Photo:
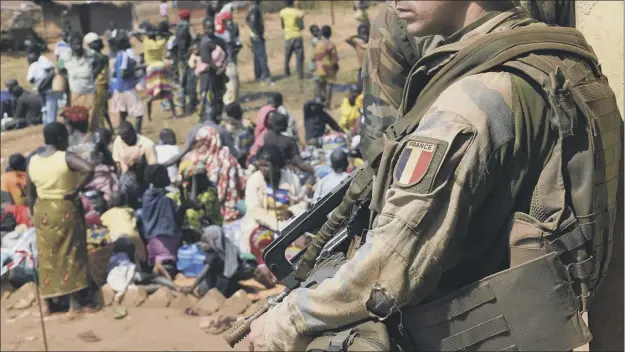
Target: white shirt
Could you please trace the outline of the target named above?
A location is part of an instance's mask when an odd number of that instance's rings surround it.
[[[50,69],[54,69],[53,63],[45,57],[46,56],[41,55],[38,60],[38,61],[31,63],[28,69],[26,80],[33,85],[35,89],[38,87],[46,76],[46,70]]]
[[[331,173],[321,179],[316,185],[313,200],[316,200],[320,198],[326,193],[330,191],[336,187],[339,183],[349,176],[349,174],[345,172],[338,174],[333,171]]]
[[[176,145],[164,145],[160,144],[155,146],[157,163],[162,164],[166,162],[172,158],[179,155],[181,152],[180,147]],[[167,168],[169,177],[172,182],[176,180],[178,176],[178,168],[175,164]]]

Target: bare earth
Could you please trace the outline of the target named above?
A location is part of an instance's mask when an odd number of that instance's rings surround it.
[[[129,308],[127,318],[115,320],[110,307],[100,312],[71,321],[66,320],[59,315],[46,318],[45,324],[49,350],[81,351],[92,350],[134,350],[177,351],[201,350],[226,351],[231,350],[221,336],[209,334],[199,328],[201,318],[186,316],[177,308]],[[303,135],[302,108],[304,101],[314,97],[314,87],[310,79],[302,82],[295,78],[278,79],[274,87],[265,87],[253,82],[252,54],[249,45],[248,31],[244,21],[245,12],[236,15],[241,30],[244,47],[239,56],[239,73],[241,85],[240,101],[246,110],[246,118],[254,119],[256,110],[265,104],[267,92],[278,91],[284,95],[285,105],[297,120],[301,135]],[[27,351],[44,350],[43,337],[37,308],[35,304],[27,310],[0,310],[0,350],[5,351]],[[341,60],[340,65],[339,82],[346,84],[355,80],[357,65],[355,51],[343,41],[356,33],[357,22],[353,18],[350,1],[346,4],[335,5],[335,22],[332,39],[337,46]],[[1,169],[5,169],[8,156],[15,152],[27,153],[43,143],[41,125],[21,130],[5,132],[1,135]],[[163,112],[155,102],[153,121],[144,121],[144,134],[156,141],[161,128],[171,128],[177,133],[179,142],[183,143],[188,129],[197,122],[197,116],[190,116],[177,120],[171,120],[169,112]],[[276,77],[283,75],[283,40],[278,14],[268,14],[266,18],[267,51],[272,75]],[[18,79],[23,86],[28,87],[25,81],[27,66],[26,58],[3,55],[0,59],[2,81],[11,78]],[[310,57],[310,36],[307,29],[313,23],[320,25],[331,24],[330,7],[326,6],[322,9],[306,12],[305,23],[305,56]],[[338,119],[338,108],[346,93],[334,92],[332,114]],[[77,335],[91,330],[100,341],[87,343]],[[233,350],[246,351],[248,342],[244,341]],[[369,12],[370,18],[374,18],[377,8],[371,8]],[[291,59],[291,72],[296,74],[294,58]],[[117,117],[112,115],[113,123],[117,126]],[[201,18],[201,14],[193,14],[194,19]],[[140,44],[135,43],[135,48],[140,51]],[[47,53],[48,58],[53,59],[53,53]],[[142,19],[152,16],[139,14]],[[54,40],[50,40],[50,47],[54,45]],[[201,29],[196,25],[196,32]]]

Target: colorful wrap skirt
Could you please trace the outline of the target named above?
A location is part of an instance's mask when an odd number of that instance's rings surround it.
[[[65,200],[59,200],[37,199],[34,209],[33,223],[36,230],[36,240],[38,252],[38,279],[40,291],[42,298],[53,298],[73,293],[88,287],[89,280],[87,242],[82,208],[73,201]]]

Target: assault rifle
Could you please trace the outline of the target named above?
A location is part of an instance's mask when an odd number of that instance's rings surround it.
[[[327,256],[340,245],[351,238],[349,231],[344,228],[339,232],[339,228],[343,225],[355,203],[363,193],[372,180],[363,181],[369,174],[361,171],[368,166],[365,164],[316,202],[305,212],[290,219],[284,226],[279,237],[270,244],[264,251],[263,260],[273,274],[287,289],[278,296],[269,299],[257,312],[245,319],[225,334],[224,338],[229,345],[233,347],[249,334],[251,323],[285,298],[293,290],[299,287],[313,267],[318,258]],[[316,234],[312,242],[303,249],[289,261],[285,256],[286,249],[296,240],[307,232]]]

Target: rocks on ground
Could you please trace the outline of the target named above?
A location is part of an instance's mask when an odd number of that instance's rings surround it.
[[[245,291],[241,289],[234,293],[232,296],[225,300],[221,307],[219,308],[218,313],[221,315],[232,316],[236,316],[241,314],[252,304],[252,300],[248,296],[248,295]]]
[[[149,308],[164,308],[168,307],[175,298],[176,298],[169,288],[162,287],[149,296],[142,305],[142,307]]]
[[[195,307],[199,312],[204,313],[201,315],[209,315],[213,313],[219,309],[226,299],[215,287],[206,293],[195,305]]]
[[[29,282],[13,292],[3,295],[3,300],[7,299],[6,300],[6,304],[7,309],[25,309],[31,307],[35,302],[37,298],[37,288],[33,282]]]

